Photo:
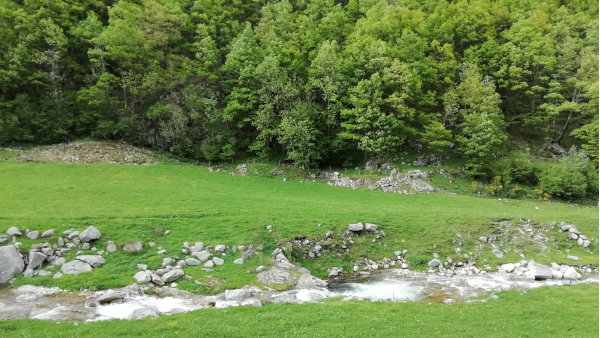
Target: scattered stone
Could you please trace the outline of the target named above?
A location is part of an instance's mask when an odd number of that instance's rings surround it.
[[[143,249],[143,245],[141,241],[138,241],[134,242],[127,243],[123,246],[123,250],[129,252],[137,252],[142,250]]]
[[[189,247],[189,251],[192,253],[197,252],[202,252],[200,251],[204,250],[204,244],[201,242],[196,242],[193,246]]]
[[[46,238],[52,236],[54,233],[54,229],[51,229],[44,231],[41,235],[42,238]]]
[[[58,242],[58,246],[62,246],[61,247],[65,245],[64,238],[60,237],[59,236]]]
[[[174,261],[172,258],[163,258],[161,266],[163,267],[163,268],[171,265]]]
[[[126,293],[121,291],[112,291],[112,290],[108,292],[99,296],[97,296],[96,300],[101,304],[109,303],[119,299],[122,299],[126,297]]]
[[[132,312],[131,319],[139,319],[147,317],[150,317],[157,318],[159,312],[157,307],[153,306],[149,306],[145,307],[136,309]]]
[[[224,260],[221,258],[217,257],[213,257],[212,260],[213,261],[215,265],[220,266],[222,266],[224,264]]]
[[[85,243],[82,245],[82,249],[87,250],[90,248],[90,244],[89,243]]]
[[[67,236],[67,238],[72,240],[73,239],[79,236],[80,232],[78,231],[74,231],[70,232]]]
[[[569,255],[568,254],[567,259],[572,260],[579,260],[582,259],[576,256],[570,255]]]
[[[0,244],[2,244],[8,241],[8,236],[6,235],[0,235]]]
[[[195,266],[200,265],[201,262],[198,260],[194,258],[187,258],[185,261],[188,266]]]
[[[174,269],[166,273],[162,276],[162,280],[166,283],[173,282],[180,278],[180,277],[184,276],[184,271],[180,269]]]
[[[147,271],[138,271],[133,277],[136,281],[138,283],[143,283],[150,282],[151,280],[151,276],[150,276],[145,272]]]
[[[93,226],[90,226],[78,235],[81,241],[87,243],[93,240],[97,240],[101,237],[101,233],[98,229]]]
[[[150,242],[147,244],[151,247],[154,247],[156,244],[154,242]]]
[[[55,279],[62,277],[63,274],[60,272],[58,272],[54,274],[52,278]]]
[[[21,236],[22,234],[20,230],[16,227],[11,227],[5,232],[10,236]]]
[[[69,262],[62,265],[61,270],[62,274],[78,275],[78,274],[91,271],[92,269],[91,265],[85,262],[83,262],[79,260],[74,260]]]
[[[225,293],[225,299],[229,301],[232,301],[241,302],[249,298],[251,298],[251,295],[249,291],[244,289],[239,289],[235,290],[226,290]]]
[[[355,232],[358,232],[364,230],[364,226],[362,222],[358,222],[360,223],[350,224],[349,223],[348,230]]]
[[[205,262],[209,260],[212,256],[212,254],[206,250],[204,250],[200,252],[193,252],[192,255],[202,262]]]
[[[368,223],[366,223],[365,226],[365,230],[370,232],[374,232],[377,231],[378,227],[376,224]]]
[[[481,236],[480,238],[479,236],[479,241],[481,241],[483,243],[487,243],[488,239],[486,236]]]
[[[66,260],[64,257],[60,257],[56,259],[52,262],[55,265],[60,265],[58,266],[65,264]],[[59,253],[58,251],[57,253]]]
[[[94,268],[101,266],[105,263],[105,258],[99,255],[82,255],[80,256],[76,256],[76,258],[82,261],[87,263],[93,267]]]
[[[208,261],[204,263],[204,267],[210,268],[214,267],[214,262],[211,260]]]
[[[185,261],[186,260],[182,260],[178,261],[176,265],[180,267],[183,267],[187,265]]]
[[[454,251],[456,255],[460,255],[462,252],[461,248],[455,248],[455,251]]]
[[[240,264],[240,265],[244,264],[244,260],[243,258],[239,258],[233,261],[234,264]]]
[[[137,264],[137,268],[140,270],[145,271],[147,270],[147,265],[143,264]]]
[[[429,262],[428,261],[428,266],[431,267],[437,267],[442,264],[440,260],[436,259],[434,259]]]
[[[30,239],[34,240],[38,238],[40,234],[39,231],[32,231],[28,233],[27,234],[26,236]]]
[[[218,252],[224,252],[226,250],[226,246],[224,245],[218,245],[215,247],[215,251]]]
[[[111,252],[111,253],[116,251],[117,248],[116,245],[108,245],[106,249],[107,252]]]
[[[261,265],[261,266],[258,267],[254,270],[258,273],[259,273],[265,270],[265,267]]]
[[[162,279],[158,274],[155,273],[151,275],[151,280],[154,284],[162,286],[166,283],[162,280]]]
[[[28,267],[27,267],[23,273],[23,277],[28,278],[30,278],[34,276],[34,270],[32,268]]]
[[[587,240],[584,240],[582,245],[584,248],[588,248],[591,244],[591,241],[586,239]]]

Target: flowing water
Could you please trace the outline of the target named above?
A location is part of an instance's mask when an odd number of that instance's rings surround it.
[[[503,273],[491,273],[468,276],[451,276],[391,269],[382,271],[366,276],[353,276],[331,280],[327,288],[313,289],[292,289],[281,292],[271,292],[254,288],[251,293],[265,302],[314,302],[327,297],[343,297],[347,300],[393,301],[399,302],[412,301],[420,301],[432,303],[448,303],[456,301],[475,301],[469,298],[480,297],[479,301],[485,301],[491,293],[509,290],[526,290],[543,286],[564,285],[584,283],[598,283],[598,274],[584,275],[581,281],[557,280],[534,281]],[[118,319],[130,320],[148,315],[168,315],[206,308],[212,303],[216,308],[239,305],[234,302],[224,301],[224,295],[208,296],[194,296],[181,292],[172,297],[158,297],[132,292],[118,304],[101,305],[91,304],[88,299],[92,292],[65,292],[57,288],[26,286],[15,289],[0,284],[0,320],[24,318],[58,321],[94,321]]]

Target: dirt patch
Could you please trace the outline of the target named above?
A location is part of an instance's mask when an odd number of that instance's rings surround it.
[[[26,154],[34,161],[88,164],[97,163],[124,164],[129,165],[146,165],[159,164],[156,156],[149,150],[139,148],[126,144],[99,142],[83,142],[81,143],[59,144],[50,146],[27,149],[4,149],[11,151],[16,151],[22,154]]]

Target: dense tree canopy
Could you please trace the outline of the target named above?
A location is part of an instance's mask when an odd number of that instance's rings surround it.
[[[252,152],[262,157],[283,156],[301,166],[340,163],[361,156],[383,159],[397,151],[407,139],[424,142],[441,151],[451,145],[470,157],[469,164],[478,167],[500,154],[509,135],[526,136],[543,144],[560,143],[571,136],[579,138],[585,151],[597,161],[598,155],[598,1],[518,0],[346,0],[240,0],[232,3],[218,0],[0,0],[0,144],[63,142],[82,137],[123,140],[206,160],[226,160],[241,152]]]

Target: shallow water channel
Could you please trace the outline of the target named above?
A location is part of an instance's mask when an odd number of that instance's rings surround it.
[[[315,302],[328,297],[343,297],[347,300],[393,301],[420,301],[432,303],[450,303],[456,301],[485,301],[491,293],[512,290],[527,290],[542,286],[565,285],[584,283],[598,283],[598,274],[584,275],[581,281],[557,280],[534,281],[503,273],[491,273],[466,276],[453,276],[391,269],[365,276],[352,276],[329,281],[328,288],[308,289],[292,289],[281,292],[272,292],[252,288],[252,293],[264,303],[273,302],[291,302],[296,303]],[[167,315],[205,308],[210,304],[220,307],[232,306],[231,302],[224,301],[224,294],[213,296],[188,296],[166,297],[160,298],[155,296],[141,295],[133,293],[119,304],[90,306],[88,299],[92,292],[65,292],[57,288],[26,286],[15,289],[0,284],[0,320],[24,318],[58,321],[93,321],[136,318],[136,314],[149,312]]]

